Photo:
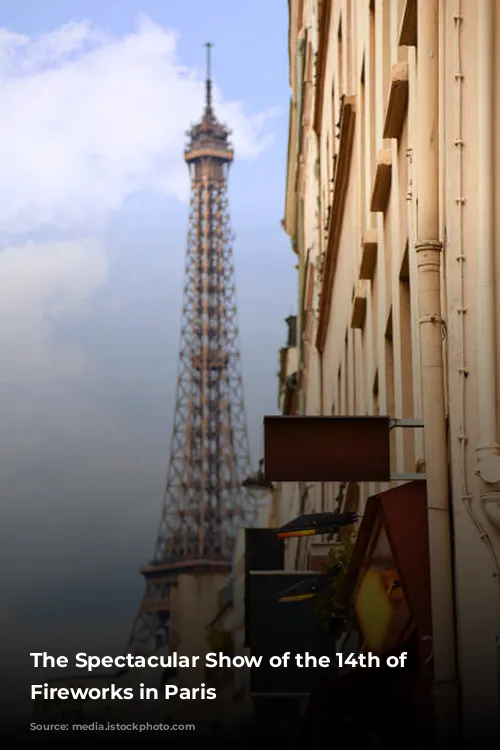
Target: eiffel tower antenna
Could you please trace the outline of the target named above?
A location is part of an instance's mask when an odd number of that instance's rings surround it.
[[[211,68],[211,50],[214,45],[210,42],[205,43],[206,51],[206,109],[211,111],[212,107],[212,91]]]

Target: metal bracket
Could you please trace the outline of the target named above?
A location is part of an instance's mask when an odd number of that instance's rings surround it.
[[[398,427],[419,428],[424,428],[424,421],[417,419],[395,419],[391,418],[389,421],[389,429],[391,430]]]
[[[398,427],[407,428],[423,428],[424,424],[423,420],[415,419],[391,419],[389,421],[389,429],[391,430]],[[426,473],[395,473],[390,476],[391,481],[426,481]]]
[[[419,480],[426,481],[426,474],[422,473],[395,473],[390,475],[390,481],[414,481]]]

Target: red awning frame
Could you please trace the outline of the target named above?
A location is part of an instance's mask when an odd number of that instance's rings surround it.
[[[426,484],[426,481],[414,481],[370,497],[367,502],[344,585],[345,598],[349,601],[353,600],[363,569],[369,564],[371,553],[381,528],[385,531],[400,578],[402,589],[415,622],[418,638],[421,674],[430,677],[432,672],[432,623]]]
[[[401,689],[406,684],[412,695],[418,720],[416,728],[422,735],[422,747],[427,744],[431,725],[432,709],[429,699],[429,686],[433,678],[431,601],[426,486],[425,481],[414,481],[370,497],[364,511],[351,561],[344,581],[343,592],[347,601],[353,601],[363,569],[368,566],[380,528],[385,530],[407,603],[414,620],[413,632],[417,637],[419,665],[419,674],[407,675],[395,669],[353,668],[352,672],[326,677],[323,685],[311,694],[304,725],[304,732],[325,732],[330,736],[340,718],[354,706],[359,710],[359,702],[364,695],[369,702],[389,687],[387,681],[395,678]],[[384,656],[399,654],[410,646],[411,640],[387,651]]]
[[[390,418],[386,416],[341,416],[277,415],[264,417],[264,463],[266,480],[287,482],[370,481],[389,481],[391,476],[390,465]]]

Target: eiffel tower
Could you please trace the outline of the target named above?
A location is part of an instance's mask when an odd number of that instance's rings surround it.
[[[190,172],[191,193],[176,408],[163,507],[153,561],[140,570],[145,579],[145,590],[127,647],[128,654],[147,654],[169,642],[170,594],[180,573],[230,572],[237,527],[253,520],[253,506],[241,485],[250,468],[249,447],[244,406],[232,249],[233,236],[230,225],[227,179],[233,156],[229,130],[217,120],[213,111],[210,63],[211,44],[207,44],[206,102],[202,119],[187,132],[188,144],[184,156]]]

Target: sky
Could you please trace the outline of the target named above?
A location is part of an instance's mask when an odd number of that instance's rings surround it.
[[[286,338],[285,318],[295,310],[295,258],[281,226],[284,208],[288,116],[287,3],[283,0],[236,3],[232,0],[43,0],[0,0],[0,453],[1,659],[16,670],[21,683],[8,686],[12,695],[26,690],[19,665],[33,649],[59,653],[100,648],[107,653],[123,651],[143,589],[138,570],[152,555],[161,507],[174,409],[189,191],[188,174],[183,158],[186,129],[202,115],[205,41],[213,42],[216,115],[232,129],[235,158],[229,179],[246,407],[253,464],[262,456],[262,416],[276,412],[278,353]]]

